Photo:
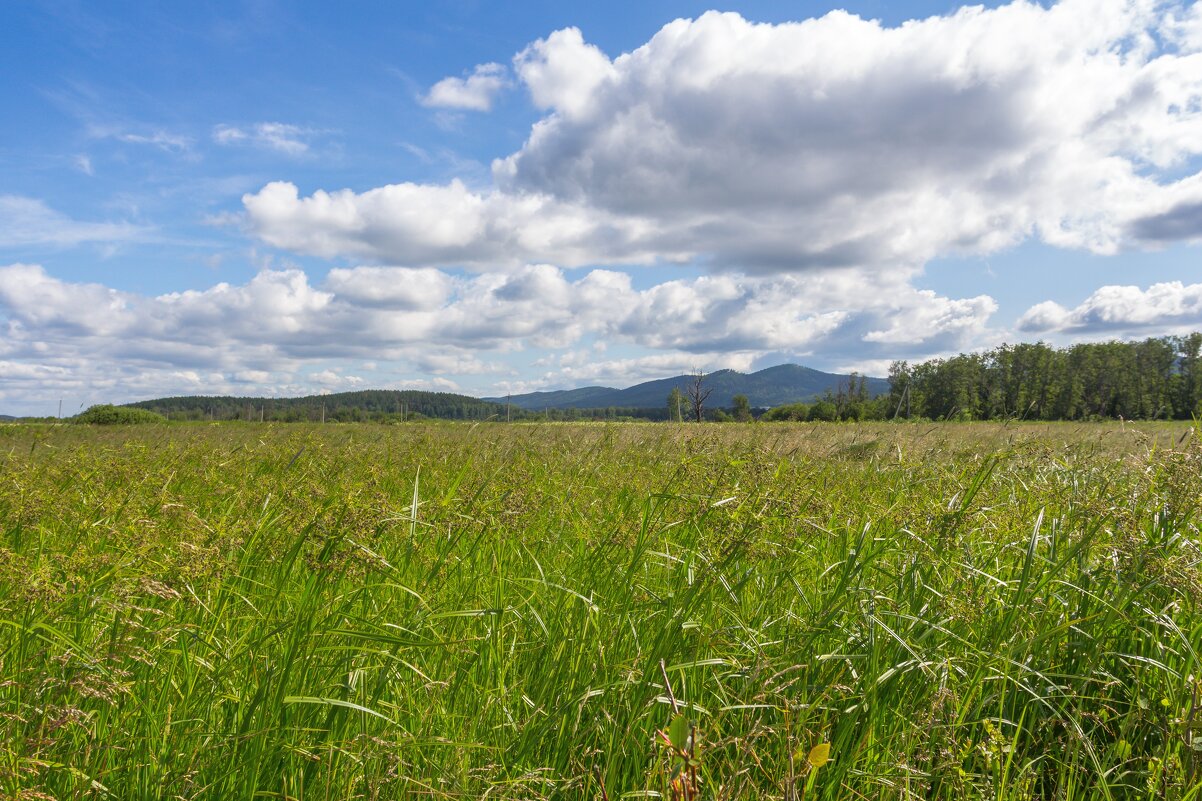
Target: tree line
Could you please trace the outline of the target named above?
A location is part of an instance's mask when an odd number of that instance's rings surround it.
[[[891,416],[951,420],[1008,419],[1049,420],[1132,419],[1188,419],[1202,413],[1202,333],[1154,338],[1133,342],[1084,343],[1057,349],[1044,343],[1005,345],[980,354],[965,354],[911,365],[904,361],[893,362],[889,372]]]
[[[873,396],[867,391],[864,379],[854,373],[833,390],[814,400],[755,411],[758,419],[766,421],[831,421],[913,419],[936,420],[1145,420],[1202,418],[1202,332],[1182,336],[1168,336],[1129,342],[1082,343],[1058,349],[1043,342],[999,346],[989,351],[921,362],[894,361],[889,370],[889,392]],[[706,412],[705,419],[721,421],[746,418],[745,403],[743,409],[717,409]],[[669,410],[679,404],[679,398],[668,398]]]

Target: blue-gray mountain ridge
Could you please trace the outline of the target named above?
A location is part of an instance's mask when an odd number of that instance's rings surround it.
[[[736,394],[746,395],[752,407],[762,408],[817,400],[827,392],[835,393],[848,385],[850,376],[824,372],[794,364],[783,364],[747,374],[732,370],[719,370],[705,375],[703,387],[714,390],[705,403],[708,408],[730,407]],[[689,374],[645,382],[624,389],[596,386],[567,390],[547,391],[482,399],[500,403],[508,402],[519,408],[531,410],[580,408],[659,408],[664,406],[673,387],[678,387],[683,394],[694,379]],[[888,380],[865,376],[865,388],[870,397],[889,392]]]

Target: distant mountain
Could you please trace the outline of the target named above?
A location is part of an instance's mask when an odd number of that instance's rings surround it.
[[[665,413],[666,399],[674,386],[685,392],[693,377],[682,375],[643,383],[623,389],[595,386],[566,390],[532,393],[503,398],[476,398],[464,395],[406,390],[369,390],[291,398],[191,396],[162,398],[125,404],[131,407],[151,410],[172,420],[321,421],[396,420],[404,414],[446,419],[491,420],[542,418],[544,410],[560,410],[553,419],[592,419],[600,413],[580,410],[605,410],[611,408],[646,411],[637,415],[657,420],[657,413]],[[731,408],[735,394],[745,394],[753,407],[768,407],[813,400],[847,385],[849,376],[827,373],[788,363],[749,374],[726,369],[705,375],[705,387],[713,390],[706,403],[707,409]],[[866,389],[871,397],[888,391],[888,382],[879,378],[866,378]]]
[[[709,408],[732,406],[734,395],[746,394],[752,407],[772,407],[790,403],[812,401],[828,391],[836,392],[841,383],[846,385],[849,376],[827,373],[794,364],[785,364],[746,374],[731,370],[716,371],[705,376],[705,387],[713,390],[706,403]],[[623,389],[593,386],[570,390],[537,392],[505,397],[483,398],[487,402],[503,403],[507,401],[519,408],[531,410],[585,408],[658,408],[664,406],[673,386],[684,392],[692,380],[691,376],[682,375],[642,383]],[[866,384],[868,395],[873,396],[888,392],[889,386],[886,379],[867,377]]]
[[[14,416],[0,414],[0,422],[9,422],[17,420],[18,418]]]

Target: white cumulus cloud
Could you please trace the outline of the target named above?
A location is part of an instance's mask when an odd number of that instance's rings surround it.
[[[853,266],[881,271],[917,267],[937,255],[987,253],[1029,239],[1102,253],[1199,236],[1202,184],[1194,162],[1202,153],[1202,63],[1193,4],[1144,0],[1065,0],[1050,7],[1018,0],[996,9],[972,7],[891,28],[838,10],[818,19],[772,25],[714,12],[671,23],[636,50],[611,59],[572,28],[554,32],[518,53],[513,69],[537,106],[546,110],[520,150],[494,162],[492,187],[398,184],[361,192],[322,190],[301,198],[289,184],[272,184],[244,198],[251,230],[277,247],[323,256],[346,255],[405,265],[452,264],[481,268],[538,261],[567,265],[695,260],[714,269],[747,272],[792,272]]]
[[[588,109],[591,99],[601,84],[616,77],[616,70],[606,55],[598,47],[586,43],[580,30],[575,27],[553,32],[547,39],[540,39],[526,48],[514,58],[515,68],[522,81],[527,87],[535,104],[541,109],[554,109],[563,114],[583,113]]]
[[[1157,334],[1195,328],[1202,324],[1202,284],[1185,284],[1179,281],[1152,284],[1146,290],[1136,286],[1105,286],[1098,289],[1076,308],[1069,309],[1051,300],[1033,306],[1019,320],[1017,326],[1022,331],[1041,333],[1113,334],[1142,331]]]
[[[392,184],[363,192],[319,190],[303,198],[294,183],[274,182],[242,198],[252,230],[264,241],[279,248],[326,257],[344,255],[402,265],[462,265],[483,269],[512,268],[531,261],[545,261],[567,266],[590,265],[601,251],[610,252],[614,261],[633,262],[657,258],[654,249],[640,240],[644,232],[636,222],[541,195],[510,196],[500,192],[476,192],[457,179],[447,184]]]
[[[456,77],[447,77],[435,83],[421,100],[423,104],[430,107],[482,111],[489,111],[496,95],[511,85],[507,70],[503,65],[495,63],[487,63],[476,66],[472,74],[462,78]]]

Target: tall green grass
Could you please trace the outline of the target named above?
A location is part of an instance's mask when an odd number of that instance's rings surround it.
[[[107,430],[0,428],[0,790],[17,799],[673,798],[672,757],[664,739],[676,714],[694,730],[702,799],[1202,799],[1202,554],[1199,550],[1202,441],[1184,426],[665,426],[192,426]],[[831,761],[814,768],[808,755],[828,743]]]

